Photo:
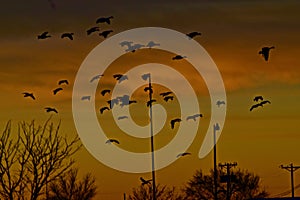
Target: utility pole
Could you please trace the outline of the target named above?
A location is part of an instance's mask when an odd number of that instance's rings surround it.
[[[226,200],[230,200],[230,183],[231,179],[230,174],[230,168],[237,166],[237,162],[233,162],[235,163],[227,163],[221,164],[220,162],[219,167],[220,165],[221,169],[225,167],[226,169],[227,177],[226,179],[227,185]]]
[[[298,168],[299,170],[300,166],[293,166],[292,162],[291,164],[286,166],[280,165],[280,168],[284,169],[290,172],[291,174],[291,186],[292,198],[294,198],[294,173]]]
[[[124,200],[126,200],[126,193],[123,193],[123,196]]]
[[[217,157],[216,153],[217,155],[216,142],[216,131],[219,130],[220,130],[219,124],[217,122],[215,125],[214,123],[213,130],[214,150],[213,154],[214,158],[214,200],[218,200],[217,193],[218,195],[218,187],[217,189],[218,185],[217,180],[218,176],[217,165]]]

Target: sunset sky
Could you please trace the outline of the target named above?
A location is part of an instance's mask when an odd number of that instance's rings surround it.
[[[282,164],[300,165],[299,149],[300,137],[297,128],[300,118],[300,48],[300,2],[296,0],[237,1],[233,0],[224,1],[192,0],[188,1],[172,0],[143,2],[134,0],[124,1],[75,0],[71,1],[61,0],[52,0],[54,7],[46,0],[38,0],[26,1],[14,0],[2,2],[0,9],[1,32],[0,62],[0,89],[2,96],[0,100],[0,124],[3,130],[6,122],[11,119],[16,126],[19,121],[35,121],[42,122],[49,118],[51,114],[44,112],[44,107],[53,106],[59,110],[59,114],[51,116],[54,122],[62,121],[62,133],[72,136],[77,134],[72,115],[72,90],[76,75],[83,61],[90,52],[104,40],[97,32],[87,37],[86,30],[96,25],[97,18],[104,16],[115,16],[110,25],[100,24],[100,30],[114,30],[109,37],[126,30],[142,27],[163,27],[185,33],[198,31],[203,34],[194,39],[204,47],[216,64],[222,76],[226,90],[227,100],[227,113],[225,125],[217,145],[219,162],[238,162],[238,167],[254,172],[262,178],[262,184],[272,196],[290,189],[290,174],[278,166]],[[103,87],[112,89],[116,83],[111,75],[115,73],[124,73],[132,67],[152,61],[161,62],[181,72],[190,82],[196,92],[203,117],[196,138],[188,151],[193,155],[181,158],[169,166],[157,171],[157,183],[181,188],[199,168],[207,173],[213,166],[211,153],[202,159],[198,159],[198,153],[209,123],[210,109],[210,100],[206,86],[199,74],[195,74],[189,63],[182,61],[174,63],[168,60],[172,53],[160,51],[156,48],[154,53],[147,49],[134,53],[128,53],[111,65],[102,80]],[[110,168],[98,161],[84,148],[75,156],[81,173],[90,172],[97,178],[98,193],[97,198],[114,200],[122,199],[124,193],[129,194],[133,187],[139,187],[139,177],[151,178],[151,173],[134,174],[121,172]],[[130,137],[121,134],[109,112],[97,116],[100,124],[108,131],[108,135],[124,141],[120,144],[121,148],[131,151],[143,152],[148,151],[149,140]],[[132,118],[140,125],[147,125],[147,110],[143,102],[131,107]],[[156,138],[156,147],[160,148],[172,140],[177,130],[170,130],[168,121]],[[256,95],[262,95],[272,103],[251,112],[250,108]],[[176,98],[171,104],[160,101],[170,115],[168,120],[179,114],[178,102]],[[263,46],[276,46],[270,53],[270,58],[267,63],[258,53]],[[68,79],[70,84],[54,97],[52,90],[58,87],[57,82],[62,79]],[[99,109],[107,99],[101,96],[100,92],[103,88],[99,86],[97,90],[95,109]],[[146,101],[142,86],[131,96],[138,101]],[[63,32],[74,32],[74,41],[59,38]],[[36,36],[47,30],[52,37],[45,40],[38,40]],[[33,92],[37,98],[35,101],[21,96],[24,91]],[[295,173],[295,185],[300,184],[300,171]],[[171,74],[163,74],[169,81],[174,81]],[[154,84],[158,91],[163,91],[168,89]],[[300,196],[300,190],[296,190],[295,194]]]

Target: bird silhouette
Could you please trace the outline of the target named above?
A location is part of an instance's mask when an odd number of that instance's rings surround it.
[[[145,81],[149,79],[150,79],[150,73],[146,73],[148,74],[144,74],[141,76],[144,81]]]
[[[45,107],[47,108],[43,108],[47,111],[46,112],[50,113],[48,112],[53,112],[58,113],[58,112],[55,108],[49,107]]]
[[[187,155],[191,155],[191,153],[187,152],[183,152],[185,153],[180,153],[175,157],[179,158],[177,157],[182,157]]]
[[[204,117],[203,116],[202,114],[193,114],[195,115],[188,116],[186,119],[187,121],[191,119],[194,119],[192,120],[196,121],[196,118],[200,117]]]
[[[151,179],[147,180],[146,180],[142,177],[140,177],[140,179],[142,183],[142,185],[149,184],[151,184],[152,179],[151,181]]]
[[[118,80],[119,84],[120,83],[125,80],[128,80],[128,76],[126,75],[118,74],[114,74],[113,77],[114,78],[117,80]]]
[[[87,35],[89,35],[95,32],[96,32],[100,31],[99,27],[95,26],[96,27],[92,27],[86,31],[87,33]]]
[[[55,95],[60,91],[64,89],[60,87],[58,88],[57,88],[53,90],[53,94]]]
[[[96,23],[105,23],[110,24],[111,23],[111,19],[113,19],[113,16],[108,16],[110,17],[101,17],[96,20]]]
[[[90,101],[91,96],[83,96],[82,95],[81,100],[86,100]]]
[[[202,34],[199,32],[191,32],[187,34],[186,34],[189,38],[190,39],[191,39],[197,36],[200,36]]]
[[[141,47],[145,47],[145,45],[139,44],[130,45],[132,44],[128,45],[127,44],[128,48],[124,51],[127,52],[135,52],[137,50],[143,48]]]
[[[264,106],[260,103],[256,104],[255,104],[251,106],[250,110],[251,112],[254,108],[258,108],[259,106],[263,107]]]
[[[128,46],[128,47],[132,45],[130,44],[134,44],[133,43],[132,41],[123,41],[119,43],[121,47]]]
[[[64,84],[68,85],[69,84],[68,80],[60,80],[58,83],[58,85]]]
[[[128,119],[128,116],[120,116],[116,119],[120,120],[124,119]]]
[[[188,57],[180,55],[179,55],[177,55],[173,57],[172,60],[181,60]]]
[[[160,96],[164,97],[168,95],[172,94],[172,92],[164,92],[159,94],[161,95]]]
[[[156,100],[154,99],[147,101],[147,107],[150,107],[150,104],[152,107],[152,103],[156,102]]]
[[[39,39],[45,39],[50,37],[52,36],[47,34],[50,32],[44,32],[36,37]]]
[[[263,97],[261,96],[255,96],[253,100],[254,101],[258,102],[259,100],[263,101]]]
[[[62,40],[64,38],[70,38],[68,39],[73,40],[73,37],[74,33],[63,33],[61,36]]]
[[[111,90],[107,89],[105,89],[101,91],[101,95],[104,96],[106,95],[104,94],[108,94],[106,93],[110,94]]]
[[[174,96],[165,96],[164,99],[164,101],[168,102],[169,100],[173,100],[174,98]]]
[[[120,144],[120,143],[118,140],[114,139],[109,139],[104,143],[109,144],[113,143]]]
[[[150,87],[148,86],[144,88],[144,91],[147,92],[149,91],[152,95],[153,91],[152,86]]]
[[[155,41],[149,41],[147,45],[146,46],[146,47],[151,48],[156,46],[160,46],[160,44],[158,43],[153,42]]]
[[[261,47],[263,48],[259,51],[259,55],[260,54],[264,57],[265,61],[268,61],[269,57],[270,50],[276,48],[273,46],[269,47]]]
[[[112,99],[106,102],[109,104],[111,110],[114,106],[114,105],[118,105],[119,103],[119,101],[116,97],[115,99]]]
[[[178,123],[182,121],[180,118],[174,118],[176,119],[172,119],[170,123],[171,123],[171,128],[174,129],[175,125],[175,123]]]
[[[33,94],[34,93],[23,92],[22,95],[23,93],[24,97],[29,97],[33,99],[34,101],[35,99],[35,98]]]
[[[99,36],[104,36],[102,37],[107,38],[109,34],[113,32],[113,30],[106,30],[104,31],[100,33],[99,32]]]
[[[100,75],[97,75],[93,77],[92,78],[90,81],[91,83],[96,80],[100,78],[100,77],[105,75],[101,74],[98,74]]]
[[[105,107],[100,108],[100,112],[102,115],[104,111],[107,110],[111,110],[109,108],[105,106]]]
[[[216,103],[216,104],[219,108],[221,105],[225,105],[225,101],[220,101],[219,99]]]
[[[259,103],[263,105],[268,103],[271,104],[271,102],[269,100],[265,100]]]

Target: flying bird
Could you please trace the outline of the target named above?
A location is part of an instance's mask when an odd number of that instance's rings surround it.
[[[58,112],[55,108],[47,107],[43,109],[47,110],[45,111],[49,113],[49,112],[53,112],[58,113]]]
[[[191,32],[187,34],[186,35],[191,39],[197,36],[200,36],[202,34],[199,32]]]
[[[168,102],[169,100],[173,100],[174,98],[174,96],[165,96],[164,99],[164,101]]]
[[[60,87],[58,88],[57,88],[53,90],[53,94],[55,95],[60,91],[64,89]]]
[[[181,60],[188,57],[180,55],[179,55],[177,55],[173,57],[172,60]]]
[[[125,80],[128,80],[128,76],[126,75],[118,74],[114,74],[113,77],[114,78],[120,82],[118,83],[120,83]]]
[[[164,92],[159,94],[161,95],[160,96],[164,97],[168,95],[172,94],[172,92]]]
[[[192,120],[196,121],[196,118],[200,117],[204,117],[203,116],[202,114],[193,114],[195,115],[188,116],[186,119],[187,121],[191,119],[194,119]]]
[[[90,101],[91,96],[83,96],[82,95],[81,100],[86,100]]]
[[[260,103],[256,104],[255,104],[251,106],[250,110],[251,112],[254,108],[258,108],[259,106],[263,107],[264,106]]]
[[[120,116],[116,119],[120,120],[124,119],[128,119],[128,116]]]
[[[147,106],[148,108],[151,104],[152,107],[152,103],[157,101],[154,99],[150,100],[147,102]]]
[[[74,33],[63,33],[61,36],[62,40],[64,38],[70,38],[68,39],[73,40],[73,37]]]
[[[141,47],[145,47],[145,45],[139,44],[136,44],[132,45],[128,45],[128,48],[124,51],[127,52],[135,52],[137,50],[143,48]]]
[[[92,27],[86,31],[87,33],[87,35],[89,35],[95,32],[100,31],[99,27],[95,26],[97,27]]]
[[[64,84],[68,85],[69,84],[68,80],[60,80],[58,83],[58,85]]]
[[[180,118],[176,118],[172,120],[171,120],[170,124],[171,122],[171,128],[174,129],[175,125],[175,123],[178,123],[182,121]]]
[[[125,46],[129,46],[127,47],[132,46],[130,45],[134,43],[132,41],[123,41],[119,43],[121,47]]]
[[[96,20],[96,23],[105,23],[110,24],[111,23],[111,19],[113,19],[113,16],[108,16],[110,17],[101,17]]]
[[[151,48],[156,46],[160,46],[160,44],[158,43],[153,42],[155,41],[151,41],[147,43],[149,44],[146,45],[146,47]]]
[[[258,102],[259,100],[263,101],[263,97],[261,96],[255,96],[253,100],[254,101]]]
[[[90,81],[91,83],[96,80],[100,78],[100,77],[105,75],[101,74],[98,74],[100,75],[97,75],[93,77],[92,78]]]
[[[144,91],[146,92],[149,91],[152,95],[153,91],[152,86],[150,87],[148,86],[144,88]]]
[[[108,94],[106,93],[110,94],[111,90],[107,89],[105,89],[101,91],[101,95],[104,96],[106,95],[104,94]]]
[[[146,73],[148,74],[144,74],[141,76],[144,81],[148,80],[150,77],[150,73]]]
[[[106,30],[104,31],[100,33],[99,32],[99,36],[104,36],[102,37],[107,38],[109,34],[113,32],[113,30]]]
[[[120,144],[120,143],[118,140],[114,139],[109,139],[104,143],[109,144],[113,143]]]
[[[137,103],[137,101],[135,100],[129,100],[128,105],[129,103],[129,105],[133,103]]]
[[[106,102],[109,104],[111,110],[114,106],[114,105],[118,105],[119,103],[119,101],[116,97],[115,99],[112,99]]]
[[[225,101],[220,101],[219,99],[216,103],[216,104],[219,108],[221,105],[225,105]]]
[[[191,153],[187,152],[183,152],[185,153],[180,153],[175,157],[179,158],[177,157],[182,157],[187,155],[191,155]]]
[[[33,94],[34,93],[23,92],[22,95],[23,93],[24,97],[29,97],[33,99],[34,101],[35,99],[35,98]]]
[[[51,36],[47,34],[50,32],[44,32],[36,37],[39,39],[45,39],[51,37]]]
[[[268,100],[266,100],[259,103],[263,105],[269,103],[270,104],[272,103]]]
[[[260,54],[264,57],[265,61],[268,61],[269,57],[270,50],[276,48],[273,46],[271,47],[261,47],[263,48],[259,51],[259,55]]]
[[[151,181],[151,179],[147,180],[146,180],[142,177],[140,177],[140,179],[142,183],[142,185],[149,184],[151,184],[152,179]]]
[[[104,111],[107,110],[111,110],[107,107],[104,107],[100,108],[100,112],[102,115]]]

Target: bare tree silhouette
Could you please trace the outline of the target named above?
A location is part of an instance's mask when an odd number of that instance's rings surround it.
[[[50,122],[50,117],[43,126],[37,126],[34,120],[30,123],[23,122],[19,123],[18,130],[18,134],[14,135],[11,130],[11,121],[8,122],[1,136],[0,141],[0,199],[8,200],[17,199],[25,199],[36,200],[41,196],[47,195],[47,185],[55,180],[70,169],[74,163],[74,161],[71,157],[80,149],[81,145],[78,136],[68,140],[67,137],[59,134],[60,123],[56,126]]]
[[[96,188],[95,182],[95,178],[90,174],[86,174],[83,178],[82,180],[78,180],[78,169],[77,168],[73,169],[72,169],[67,172],[63,174],[55,181],[50,184],[50,196],[46,199],[51,200],[91,200],[96,194],[97,186]]]

